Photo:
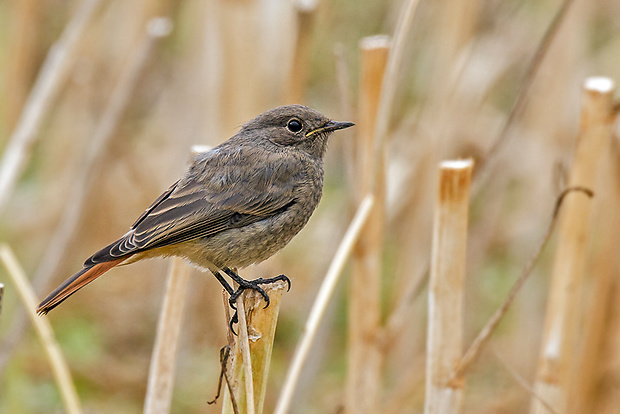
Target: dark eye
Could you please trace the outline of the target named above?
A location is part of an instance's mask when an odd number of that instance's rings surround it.
[[[293,118],[288,121],[287,125],[287,129],[292,132],[295,133],[299,132],[302,128],[302,124],[300,120]]]

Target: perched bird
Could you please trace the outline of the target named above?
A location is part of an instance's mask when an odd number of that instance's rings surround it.
[[[213,149],[196,155],[185,174],[166,191],[140,216],[127,233],[86,260],[83,269],[66,280],[38,305],[37,314],[46,314],[74,293],[117,265],[159,256],[176,256],[184,258],[196,265],[210,270],[230,294],[231,304],[245,288],[258,290],[269,304],[268,297],[259,285],[277,280],[288,280],[284,275],[269,279],[244,280],[233,270],[261,262],[282,249],[304,226],[317,206],[322,195],[323,179],[323,161],[328,139],[333,131],[354,126],[349,122],[335,122],[313,109],[300,105],[288,105],[269,110],[243,125],[238,133]],[[239,284],[239,289],[233,290],[220,272],[224,273]]]

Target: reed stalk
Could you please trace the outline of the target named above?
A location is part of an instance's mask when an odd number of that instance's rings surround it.
[[[160,313],[154,350],[151,359],[144,409],[144,414],[164,414],[169,413],[172,399],[177,352],[181,331],[186,296],[190,273],[190,267],[181,258],[173,257],[171,261],[165,293],[164,302]]]
[[[568,389],[575,369],[574,355],[580,317],[579,312],[589,248],[590,217],[592,206],[591,198],[578,192],[567,195],[566,204],[559,218],[559,243],[555,256],[541,350],[536,379],[535,391],[559,413],[567,413]],[[569,179],[569,186],[578,186],[594,189],[596,185],[597,170],[602,156],[609,147],[615,119],[613,108],[614,84],[609,78],[588,78],[585,82],[579,135]],[[531,414],[549,413],[549,410],[535,398],[531,406]]]
[[[466,250],[469,204],[469,196],[473,166],[473,160],[445,161],[440,164],[440,173],[434,219],[433,242],[429,288],[429,317],[427,343],[427,352],[425,414],[457,414],[461,410],[464,382],[462,378],[453,378],[454,370],[462,357],[464,281],[466,262]]]
[[[239,336],[234,338],[230,371],[231,375],[229,387],[234,395],[240,413],[259,414],[263,413],[266,393],[268,376],[277,322],[282,296],[287,287],[286,282],[280,281],[271,284],[262,286],[270,299],[270,305],[265,308],[266,303],[260,293],[253,290],[246,290],[237,301],[237,308],[239,312]],[[227,388],[224,399],[223,414],[233,414],[235,411]]]
[[[360,43],[361,55],[361,66],[358,133],[359,135],[357,169],[358,186],[360,198],[372,190],[372,172],[376,171],[378,175],[378,183],[374,189],[373,195],[375,199],[374,206],[357,242],[352,259],[351,285],[349,309],[349,339],[347,389],[347,411],[354,413],[367,413],[376,412],[379,397],[381,356],[377,341],[377,335],[379,331],[382,264],[385,214],[385,178],[383,157],[374,157],[375,146],[374,135],[378,107],[389,50],[389,38],[385,36],[375,36],[362,39]],[[372,163],[376,161],[381,164],[375,168]]]

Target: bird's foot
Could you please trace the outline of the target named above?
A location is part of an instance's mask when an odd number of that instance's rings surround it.
[[[268,284],[280,281],[285,281],[288,286],[287,291],[290,290],[291,284],[290,279],[284,274],[271,278],[264,279],[260,278],[252,280],[247,280],[242,278],[237,274],[228,268],[223,268],[224,272],[233,280],[238,284],[237,289],[230,295],[229,302],[231,307],[236,310],[236,301],[245,290],[250,289],[257,291],[262,296],[266,303],[265,308],[269,306],[270,300],[268,295],[260,285]]]

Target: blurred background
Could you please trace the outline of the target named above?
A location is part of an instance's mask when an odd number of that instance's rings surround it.
[[[267,0],[144,1],[92,0],[94,10],[80,33],[67,73],[37,133],[24,170],[0,218],[1,240],[10,244],[31,279],[41,298],[78,268],[89,255],[126,232],[143,210],[185,170],[193,144],[214,146],[234,134],[243,123],[267,109],[287,103],[306,103],[334,119],[358,122],[359,40],[377,34],[393,35],[403,2],[378,0],[303,1]],[[397,75],[398,86],[388,129],[386,236],[383,265],[382,304],[385,319],[400,301],[405,286],[427,267],[438,161],[465,156],[483,162],[523,87],[530,61],[562,2],[555,0],[517,1],[475,1],[420,2]],[[543,235],[572,156],[579,124],[583,78],[601,74],[620,81],[620,2],[611,0],[581,1],[572,4],[538,70],[526,102],[495,159],[492,173],[472,202],[468,252],[465,341],[468,345],[504,298]],[[134,413],[142,410],[150,359],[169,263],[163,259],[116,268],[53,311],[49,317],[73,374],[82,404],[88,413]],[[307,227],[278,255],[241,273],[246,279],[287,274],[293,289],[283,297],[267,392],[266,412],[272,411],[306,318],[326,270],[352,216],[355,197],[353,159],[357,137],[355,128],[333,135],[327,156],[324,197]],[[608,162],[602,179],[609,192],[597,199],[591,258],[584,292],[582,328],[591,327],[589,316],[598,314],[602,329],[594,344],[582,339],[576,357],[589,378],[574,394],[586,412],[613,413],[620,403],[620,311],[617,252],[605,246],[618,246],[618,170]],[[527,411],[532,396],[514,377],[513,370],[528,383],[533,383],[539,353],[555,238],[466,380],[464,413],[521,413]],[[28,96],[47,55],[83,3],[79,1],[6,0],[0,3],[0,138],[3,149],[19,121]],[[209,274],[193,270],[179,352],[172,413],[217,413],[222,406],[206,406],[215,394],[219,371],[219,349],[227,342],[220,284]],[[23,315],[14,288],[2,270],[0,280],[6,286],[0,319],[0,413],[63,413],[60,396],[40,344]],[[339,412],[344,404],[347,367],[347,323],[348,279],[345,273],[295,398],[294,413]],[[386,412],[421,412],[423,406],[427,292],[424,288],[409,308],[408,323],[385,348],[380,401]],[[173,30],[159,39],[147,34],[148,22],[156,16],[169,17]],[[604,274],[609,283],[603,294],[589,285],[593,274]],[[617,160],[615,143],[608,158]],[[109,112],[115,101],[120,111]]]

